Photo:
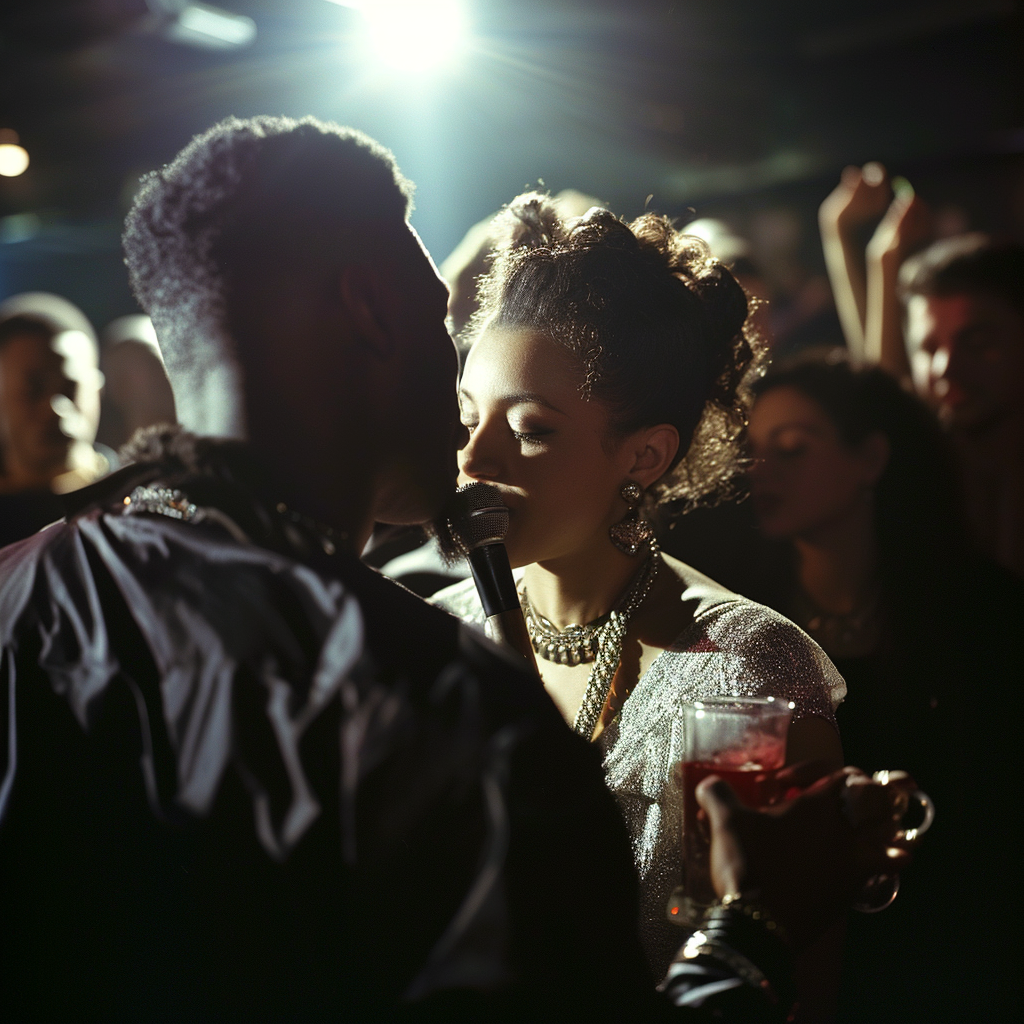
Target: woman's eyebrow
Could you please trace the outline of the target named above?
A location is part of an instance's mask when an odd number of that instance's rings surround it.
[[[517,392],[502,396],[498,400],[501,404],[510,407],[521,404],[538,404],[560,415],[567,416],[568,414],[550,402],[540,394],[529,392]],[[459,388],[459,398],[472,404],[476,404],[475,399],[465,388]]]
[[[552,411],[561,415],[569,415],[561,409],[554,405],[541,395],[535,393],[523,392],[502,396],[502,403],[512,406],[520,404],[539,404]]]

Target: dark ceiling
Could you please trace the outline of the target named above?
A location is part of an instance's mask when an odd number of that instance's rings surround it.
[[[353,40],[357,13],[324,0],[218,0],[218,6],[252,18],[258,31],[253,45],[228,52],[189,48],[149,31],[147,0],[7,0],[0,13],[0,127],[17,130],[33,161],[24,176],[0,180],[0,216],[33,212],[46,223],[117,224],[139,174],[166,161],[195,133],[227,114],[309,113],[359,126],[389,145],[420,188],[417,222],[430,247],[443,256],[469,225],[539,178],[554,190],[571,185],[599,196],[627,214],[637,211],[651,193],[656,206],[671,212],[806,179],[828,179],[845,163],[877,157],[896,163],[1024,150],[1021,74],[1022,19],[1013,0],[862,0],[851,2],[740,0],[468,0],[475,45],[459,67],[433,78],[372,77]]]

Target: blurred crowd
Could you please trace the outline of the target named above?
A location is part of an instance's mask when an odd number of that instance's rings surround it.
[[[1024,589],[1024,244],[995,234],[949,233],[909,184],[876,163],[846,170],[819,210],[826,277],[803,268],[792,221],[776,211],[753,219],[749,239],[722,221],[698,220],[688,226],[733,273],[758,305],[754,325],[770,344],[771,361],[753,387],[747,433],[747,485],[742,499],[657,522],[663,549],[735,591],[778,610],[818,642],[846,680],[847,696],[836,712],[846,761],[868,769],[905,768],[933,796],[944,824],[893,908],[877,918],[851,917],[839,1020],[938,1020],[970,995],[949,967],[950,934],[971,942],[978,882],[964,877],[968,839],[980,839],[976,829],[1006,827],[1013,811],[979,794],[969,780],[980,758],[995,763],[1016,749],[1021,665],[1006,659],[1004,637],[1020,628]],[[79,310],[57,295],[30,293],[8,297],[0,306],[0,547],[26,537],[65,515],[67,497],[119,468],[119,451],[139,428],[175,423],[175,404],[154,326],[145,315],[122,316],[98,333]],[[426,597],[459,574],[415,530],[381,530],[367,548],[366,559]],[[457,340],[475,312],[475,286],[494,243],[488,220],[474,227],[441,269],[450,287],[449,314]],[[1011,852],[992,842],[985,871],[1014,885]],[[581,215],[597,202],[574,191],[557,197],[567,216]],[[998,889],[981,898],[1001,901]]]

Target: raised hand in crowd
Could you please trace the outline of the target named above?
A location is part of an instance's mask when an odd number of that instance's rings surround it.
[[[898,190],[866,247],[867,292],[863,358],[868,362],[877,364],[902,381],[910,381],[911,371],[903,331],[903,311],[898,289],[900,267],[913,251],[929,239],[931,231],[931,209],[906,185]]]
[[[864,225],[881,217],[889,204],[892,193],[885,167],[877,163],[870,163],[861,168],[851,165],[844,169],[839,183],[819,207],[819,221],[826,264],[838,314],[851,353],[860,356],[863,352],[867,302],[867,288],[863,255],[858,243],[858,233]]]

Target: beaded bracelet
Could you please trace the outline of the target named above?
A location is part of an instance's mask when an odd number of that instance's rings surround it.
[[[680,952],[680,958],[690,961],[702,956],[708,957],[726,966],[743,982],[760,990],[773,1005],[778,1005],[779,997],[768,978],[749,958],[722,942],[709,938],[699,930],[689,939]]]
[[[680,951],[675,964],[692,962],[698,957],[705,956],[726,966],[743,982],[759,990],[775,1005],[790,1005],[794,998],[791,974],[792,964],[785,930],[756,899],[756,892],[745,895],[729,894],[705,910],[699,928],[689,939]],[[672,893],[669,905],[670,921],[672,906],[685,906],[685,895],[681,888]]]
[[[776,921],[764,906],[753,900],[745,900],[740,894],[728,893],[708,909],[704,916],[704,924],[710,923],[718,918],[728,922],[736,913],[752,921],[757,922],[770,933],[774,935],[784,943],[788,942],[788,934],[785,928]]]

